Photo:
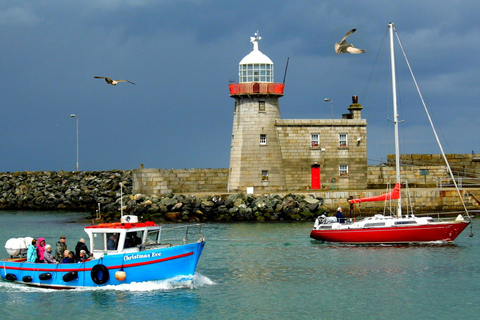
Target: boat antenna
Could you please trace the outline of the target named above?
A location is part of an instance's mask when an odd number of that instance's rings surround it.
[[[120,181],[121,197],[120,201],[121,207],[120,209],[121,213],[121,218],[123,218],[123,186],[125,182],[126,181],[122,181],[121,183]]]
[[[288,56],[285,70],[283,81],[283,84],[285,84],[286,76],[289,62],[289,58]]]

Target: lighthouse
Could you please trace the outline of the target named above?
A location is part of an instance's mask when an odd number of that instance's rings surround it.
[[[257,32],[250,40],[253,45],[253,50],[239,62],[239,78],[238,83],[229,84],[230,96],[235,99],[232,134],[229,169],[228,188],[230,192],[243,192],[253,188],[255,192],[267,191],[284,191],[286,187],[281,148],[276,128],[276,120],[280,119],[279,98],[283,96],[284,83],[274,83],[274,64],[268,57],[259,50],[259,42],[261,38]]]

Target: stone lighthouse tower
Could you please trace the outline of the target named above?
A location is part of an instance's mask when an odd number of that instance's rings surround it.
[[[258,50],[260,38],[257,32],[251,39],[253,50],[239,62],[239,82],[229,85],[230,95],[235,101],[229,171],[228,188],[230,192],[245,191],[253,186],[255,192],[270,191],[281,191],[286,189],[285,175],[280,145],[275,124],[276,120],[280,119],[279,98],[283,96],[284,83],[274,83],[274,64],[266,55]]]

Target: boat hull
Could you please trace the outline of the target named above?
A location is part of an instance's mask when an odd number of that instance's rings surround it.
[[[439,241],[444,242],[453,242],[458,235],[468,226],[469,222],[454,222],[450,223],[441,223],[413,226],[397,226],[372,228],[342,229],[312,230],[310,237],[314,239],[324,241],[357,244],[391,244],[414,243],[423,243]]]
[[[6,280],[31,286],[59,289],[71,289],[79,287],[95,287],[128,283],[170,279],[176,277],[182,276],[186,279],[192,279],[205,242],[195,243],[157,249],[103,256],[102,258],[80,263],[62,264],[28,263],[24,261],[0,261],[0,277]],[[116,280],[116,273],[123,270],[126,276],[124,280]]]

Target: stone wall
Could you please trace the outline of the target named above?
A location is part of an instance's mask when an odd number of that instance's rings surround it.
[[[115,221],[123,203],[124,213],[131,213],[162,220],[181,221],[248,221],[311,220],[322,210],[333,212],[341,205],[348,214],[348,198],[352,196],[356,198],[378,195],[386,190],[314,191],[264,195],[226,194],[225,187],[228,173],[228,169],[206,169],[172,170],[144,169],[136,171],[137,182],[132,183],[132,171],[82,172],[28,172],[0,173],[0,209],[9,210],[82,210],[94,213],[100,204],[102,217]],[[457,192],[452,189],[416,188],[411,190],[412,204],[417,208],[415,213],[421,213],[425,211],[458,211],[462,209]],[[463,187],[462,191],[468,210],[480,210],[480,189]],[[384,203],[364,203],[355,205],[355,215],[367,215],[382,212]],[[148,173],[154,173],[167,188],[155,194],[148,191],[153,185],[153,175]],[[134,188],[132,184],[139,184],[139,174],[147,174],[151,179],[151,186],[145,179],[144,191]],[[404,192],[404,205],[408,198]],[[244,201],[237,200],[240,196]],[[216,187],[218,192],[211,189]]]
[[[402,166],[401,171],[402,183],[406,181],[410,187],[424,187],[433,188],[440,185],[441,180],[445,181],[447,178],[447,171],[446,166],[423,166],[419,167],[413,166]],[[394,185],[396,181],[396,170],[394,166],[369,166],[367,172],[367,182],[368,180],[367,189],[384,189],[389,184]]]
[[[184,193],[225,193],[227,190],[228,175],[229,169],[134,169],[132,173],[133,187],[136,193],[153,194]]]
[[[275,192],[289,190],[286,186],[280,147],[275,127],[275,119],[280,118],[278,95],[261,95],[235,96],[235,108],[232,132],[232,140],[230,152],[230,171],[228,189],[232,192],[245,192],[247,188],[253,187],[260,192]]]
[[[446,189],[426,188],[417,188],[408,190],[402,189],[402,208],[407,206],[414,209],[414,214],[438,212],[450,212],[463,211],[463,207],[460,200],[458,192],[454,189],[450,188]],[[333,192],[315,194],[319,197],[325,197],[324,206],[330,210],[334,210],[335,206],[342,206],[344,209],[344,213],[348,213],[350,206],[347,199],[351,196],[358,198],[377,196],[383,194],[387,190],[380,190],[376,190]],[[384,202],[367,202],[353,205],[356,215],[367,215],[383,212],[385,204]],[[480,203],[475,199],[480,197],[480,188],[463,188],[461,192],[468,210],[480,210]],[[396,205],[396,202],[391,205]]]
[[[321,119],[319,120],[277,120],[276,125],[282,151],[283,163],[288,190],[302,190],[311,185],[311,166],[318,164],[320,168],[321,187],[331,187],[330,178],[336,177],[336,188],[343,189],[366,189],[367,165],[366,138],[366,121],[361,119],[343,119],[327,120]],[[347,144],[340,146],[339,141],[339,133],[347,134]],[[348,175],[340,176],[339,165],[348,165]],[[319,134],[319,144],[311,146],[311,134]]]
[[[472,171],[480,171],[480,154],[470,153],[472,154],[447,154],[445,155],[452,169],[457,171],[466,169]],[[425,165],[444,165],[443,157],[439,154],[403,154],[399,157],[401,162],[407,164],[420,166]],[[388,155],[388,162],[394,162],[394,155]]]

